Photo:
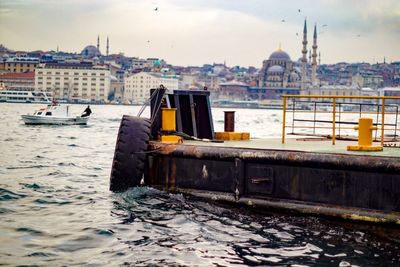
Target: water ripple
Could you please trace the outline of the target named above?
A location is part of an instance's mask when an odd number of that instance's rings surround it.
[[[30,112],[41,105],[16,105],[0,103],[0,120],[8,127],[0,127],[2,155],[1,159],[0,214],[0,265],[13,266],[209,266],[395,266],[400,264],[399,235],[395,235],[396,229],[365,228],[311,217],[297,217],[272,213],[259,214],[244,208],[226,206],[179,194],[171,194],[147,187],[134,188],[123,193],[112,193],[108,190],[110,170],[118,128],[123,114],[135,115],[141,107],[123,106],[92,106],[94,113],[89,122],[88,127],[28,126],[22,124],[18,115]],[[280,136],[278,122],[281,117],[281,111],[255,110],[242,110],[237,112],[237,131],[251,130],[253,137]],[[223,109],[217,109],[213,111],[216,130],[223,129]],[[72,110],[81,111],[87,106],[71,105]],[[269,131],[264,130],[268,123]]]
[[[25,197],[27,196],[23,194],[19,194],[3,188],[0,188],[0,201],[7,201],[20,199]]]

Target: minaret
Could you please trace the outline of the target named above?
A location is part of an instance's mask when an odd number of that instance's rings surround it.
[[[107,41],[106,52],[106,56],[110,55],[109,54],[109,38],[107,35]]]
[[[97,50],[100,51],[100,39],[98,34],[97,43]]]
[[[315,84],[316,80],[317,62],[317,34],[316,23],[314,27],[313,41],[312,50],[313,50],[312,57],[312,70],[311,81],[313,85]]]
[[[309,53],[308,63],[309,61],[311,64],[312,60],[311,54],[312,56],[311,48],[308,53]]]
[[[306,18],[304,22],[303,38],[302,45],[303,43],[302,56],[302,65],[301,82],[301,89],[303,90],[305,89],[307,66],[307,27]]]
[[[318,61],[318,65],[321,65],[321,54],[319,51]]]

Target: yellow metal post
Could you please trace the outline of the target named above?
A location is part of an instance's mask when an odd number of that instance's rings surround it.
[[[384,144],[384,136],[385,120],[385,99],[383,96],[382,101],[382,110],[381,127],[381,145],[383,148]]]
[[[359,125],[354,128],[359,131],[358,140],[358,145],[347,146],[347,150],[354,151],[381,151],[383,147],[381,146],[376,146],[372,145],[372,131],[377,129],[377,127],[373,126],[373,122],[372,118],[360,118],[359,121]]]
[[[334,96],[333,100],[332,105],[333,103],[333,113],[332,124],[333,122],[332,129],[332,145],[335,145],[336,135],[335,136],[336,124],[335,126],[336,120],[336,99]]]
[[[176,129],[176,108],[162,108],[162,130],[169,131],[175,131]]]
[[[164,131],[176,131],[176,108],[162,108],[162,125],[161,129]],[[160,141],[164,143],[181,143],[182,141],[182,137],[176,135],[166,134],[162,134],[160,138]]]
[[[286,96],[283,96],[283,117],[282,122],[283,120],[282,125],[282,144],[284,144],[285,140],[285,133],[286,117]]]

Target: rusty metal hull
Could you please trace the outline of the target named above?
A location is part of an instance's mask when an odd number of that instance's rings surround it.
[[[260,209],[288,211],[304,214],[331,216],[354,220],[400,225],[400,158],[389,157],[362,156],[343,154],[326,154],[322,153],[279,150],[235,148],[223,147],[187,145],[183,144],[175,145],[151,142],[150,149],[151,153],[148,158],[145,184],[174,192],[181,192],[220,201],[249,205]]]

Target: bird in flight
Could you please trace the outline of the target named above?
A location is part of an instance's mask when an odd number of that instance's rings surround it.
[[[327,24],[323,24],[322,27],[327,27],[328,25]]]
[[[283,20],[282,18],[281,22],[285,22],[284,18]]]
[[[153,9],[155,10],[153,11],[158,11],[158,7],[157,7]]]
[[[299,8],[298,10],[299,14],[301,11]]]
[[[357,37],[361,37],[360,33],[359,35],[358,33]]]

